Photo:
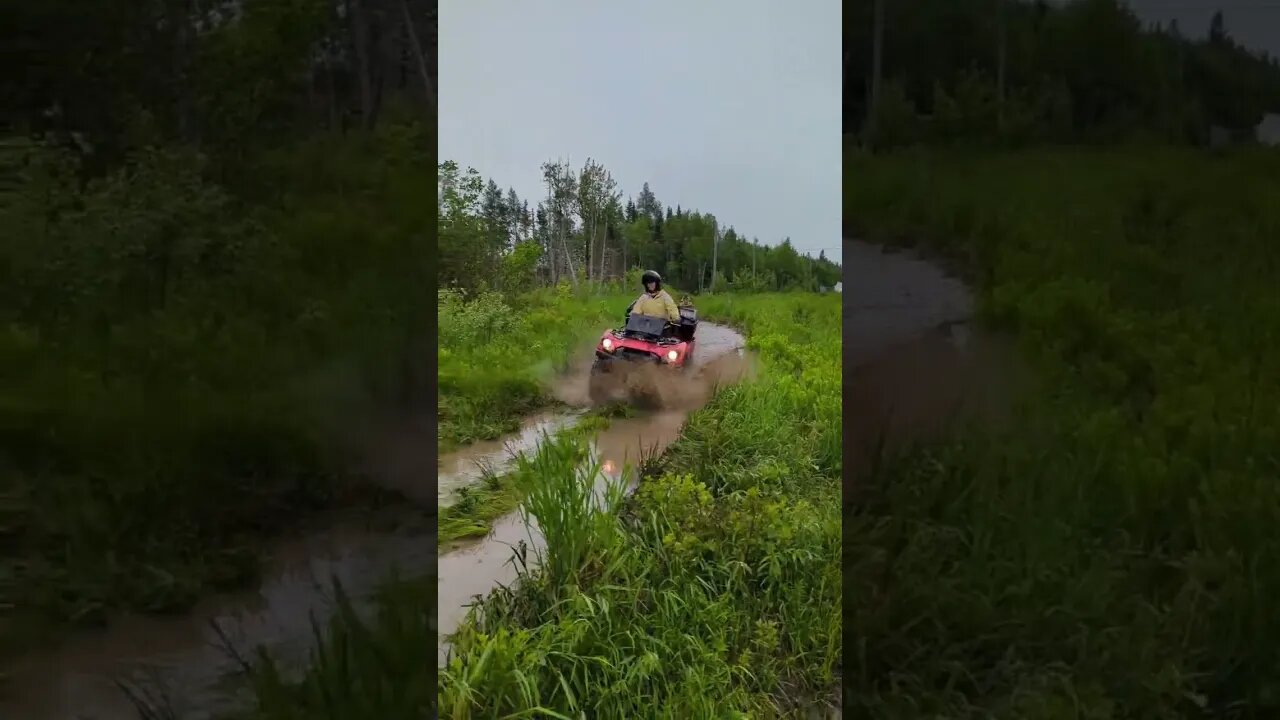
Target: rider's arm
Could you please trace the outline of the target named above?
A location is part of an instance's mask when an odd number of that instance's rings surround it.
[[[678,323],[680,319],[679,309],[670,294],[664,291],[662,294],[662,299],[665,307],[669,322],[674,323]]]

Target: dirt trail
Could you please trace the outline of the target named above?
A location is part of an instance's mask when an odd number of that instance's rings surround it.
[[[653,378],[652,386],[661,389],[661,409],[614,421],[592,439],[592,454],[606,475],[618,479],[629,467],[633,472],[646,458],[659,454],[678,439],[688,413],[707,404],[717,386],[736,382],[750,375],[754,367],[751,356],[743,352],[744,338],[728,327],[703,322],[699,325],[694,366],[682,376],[664,372]],[[523,541],[530,546],[529,559],[543,544],[536,527],[526,527],[518,513],[512,513],[495,522],[491,533],[483,539],[439,556],[437,599],[438,603],[439,663],[444,664],[448,651],[447,637],[461,624],[476,596],[483,596],[500,584],[507,585],[516,579],[516,570],[511,562],[514,546]],[[582,407],[590,405],[586,392],[589,357],[580,362],[557,386],[557,394],[563,402]],[[455,480],[441,475],[440,484],[457,486]]]

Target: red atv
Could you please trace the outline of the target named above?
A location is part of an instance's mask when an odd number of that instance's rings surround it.
[[[625,385],[624,379],[627,373],[638,366],[645,365],[683,370],[690,367],[695,344],[697,321],[696,309],[686,304],[680,307],[680,320],[672,324],[664,318],[630,314],[630,308],[623,328],[605,331],[595,349],[596,358],[591,370],[590,393],[593,402],[599,403],[609,398],[612,389]]]

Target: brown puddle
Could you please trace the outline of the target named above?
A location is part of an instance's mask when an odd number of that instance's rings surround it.
[[[304,666],[314,642],[309,614],[314,612],[322,627],[332,605],[332,578],[336,577],[354,600],[366,599],[394,569],[409,575],[429,574],[435,561],[435,536],[380,534],[356,527],[340,527],[280,545],[265,572],[266,582],[256,591],[206,600],[192,612],[176,617],[132,616],[119,618],[103,631],[84,633],[47,652],[28,654],[7,670],[10,674],[0,698],[0,717],[28,720],[138,720],[139,712],[115,682],[120,679],[167,713],[156,716],[203,720],[233,710],[244,699],[226,679],[240,667],[226,647],[227,640],[242,657],[253,658],[255,647],[261,644],[287,668]]]
[[[673,373],[658,367],[644,380],[659,388],[660,408],[634,417],[615,419],[592,439],[593,458],[606,478],[619,479],[626,475],[629,482],[641,462],[662,452],[678,439],[688,414],[708,403],[716,388],[749,377],[755,368],[752,356],[744,352],[742,335],[724,326],[702,323],[698,327],[694,364],[687,373]],[[542,549],[542,539],[532,518],[527,526],[519,513],[511,513],[493,524],[491,533],[483,539],[441,555],[438,562],[438,660],[443,666],[448,656],[448,637],[462,623],[477,596],[483,597],[500,585],[509,585],[518,578],[513,562],[513,548],[523,541],[533,551]],[[589,403],[586,394],[588,359],[562,380],[557,394],[565,402]],[[532,566],[536,552],[527,555]]]
[[[441,457],[438,463],[436,493],[439,508],[448,507],[456,502],[456,492],[459,488],[480,482],[487,474],[501,475],[512,467],[516,454],[534,451],[544,434],[553,434],[574,424],[579,418],[579,413],[565,413],[559,414],[543,413],[530,418],[523,422],[520,432],[498,440],[477,442]]]
[[[882,453],[890,453],[912,443],[937,440],[959,423],[988,422],[1008,417],[1018,387],[1026,377],[1012,340],[985,332],[970,323],[973,307],[972,295],[961,281],[912,252],[890,252],[866,243],[846,240],[843,320],[845,402],[850,411],[849,445],[855,456],[846,460],[845,492],[858,474],[868,472]]]

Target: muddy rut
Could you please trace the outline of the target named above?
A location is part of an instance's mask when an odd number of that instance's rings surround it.
[[[744,340],[740,334],[725,326],[703,322],[699,325],[693,367],[683,374],[673,374],[658,368],[645,385],[657,389],[656,408],[628,418],[615,419],[591,439],[592,456],[607,477],[617,480],[630,470],[631,476],[643,461],[662,452],[678,438],[688,414],[708,403],[717,387],[743,380],[754,370],[751,356],[743,351]],[[438,661],[443,664],[448,656],[448,638],[465,618],[473,600],[500,585],[508,585],[516,579],[516,569],[512,563],[513,547],[523,541],[533,550],[543,546],[535,524],[528,528],[517,512],[498,520],[487,537],[448,551],[439,557],[437,601],[438,615]],[[586,388],[591,356],[585,354],[556,386],[556,395],[573,409],[556,418],[544,416],[533,420],[510,440],[508,459],[515,452],[535,452],[540,433],[531,435],[530,430],[570,426],[577,415],[591,405]],[[469,448],[441,459],[440,492],[472,482],[478,477],[475,470],[463,478],[447,475],[445,467],[467,467],[457,456],[469,457],[476,466],[494,458],[488,448]],[[509,466],[509,459],[497,466],[498,473]]]
[[[1019,386],[1028,379],[1010,339],[983,331],[972,323],[975,301],[963,281],[911,250],[896,251],[846,238],[844,245],[845,275],[842,315],[844,398],[846,414],[845,496],[859,475],[869,472],[880,458],[913,443],[935,440],[961,423],[996,422],[1009,417]]]

